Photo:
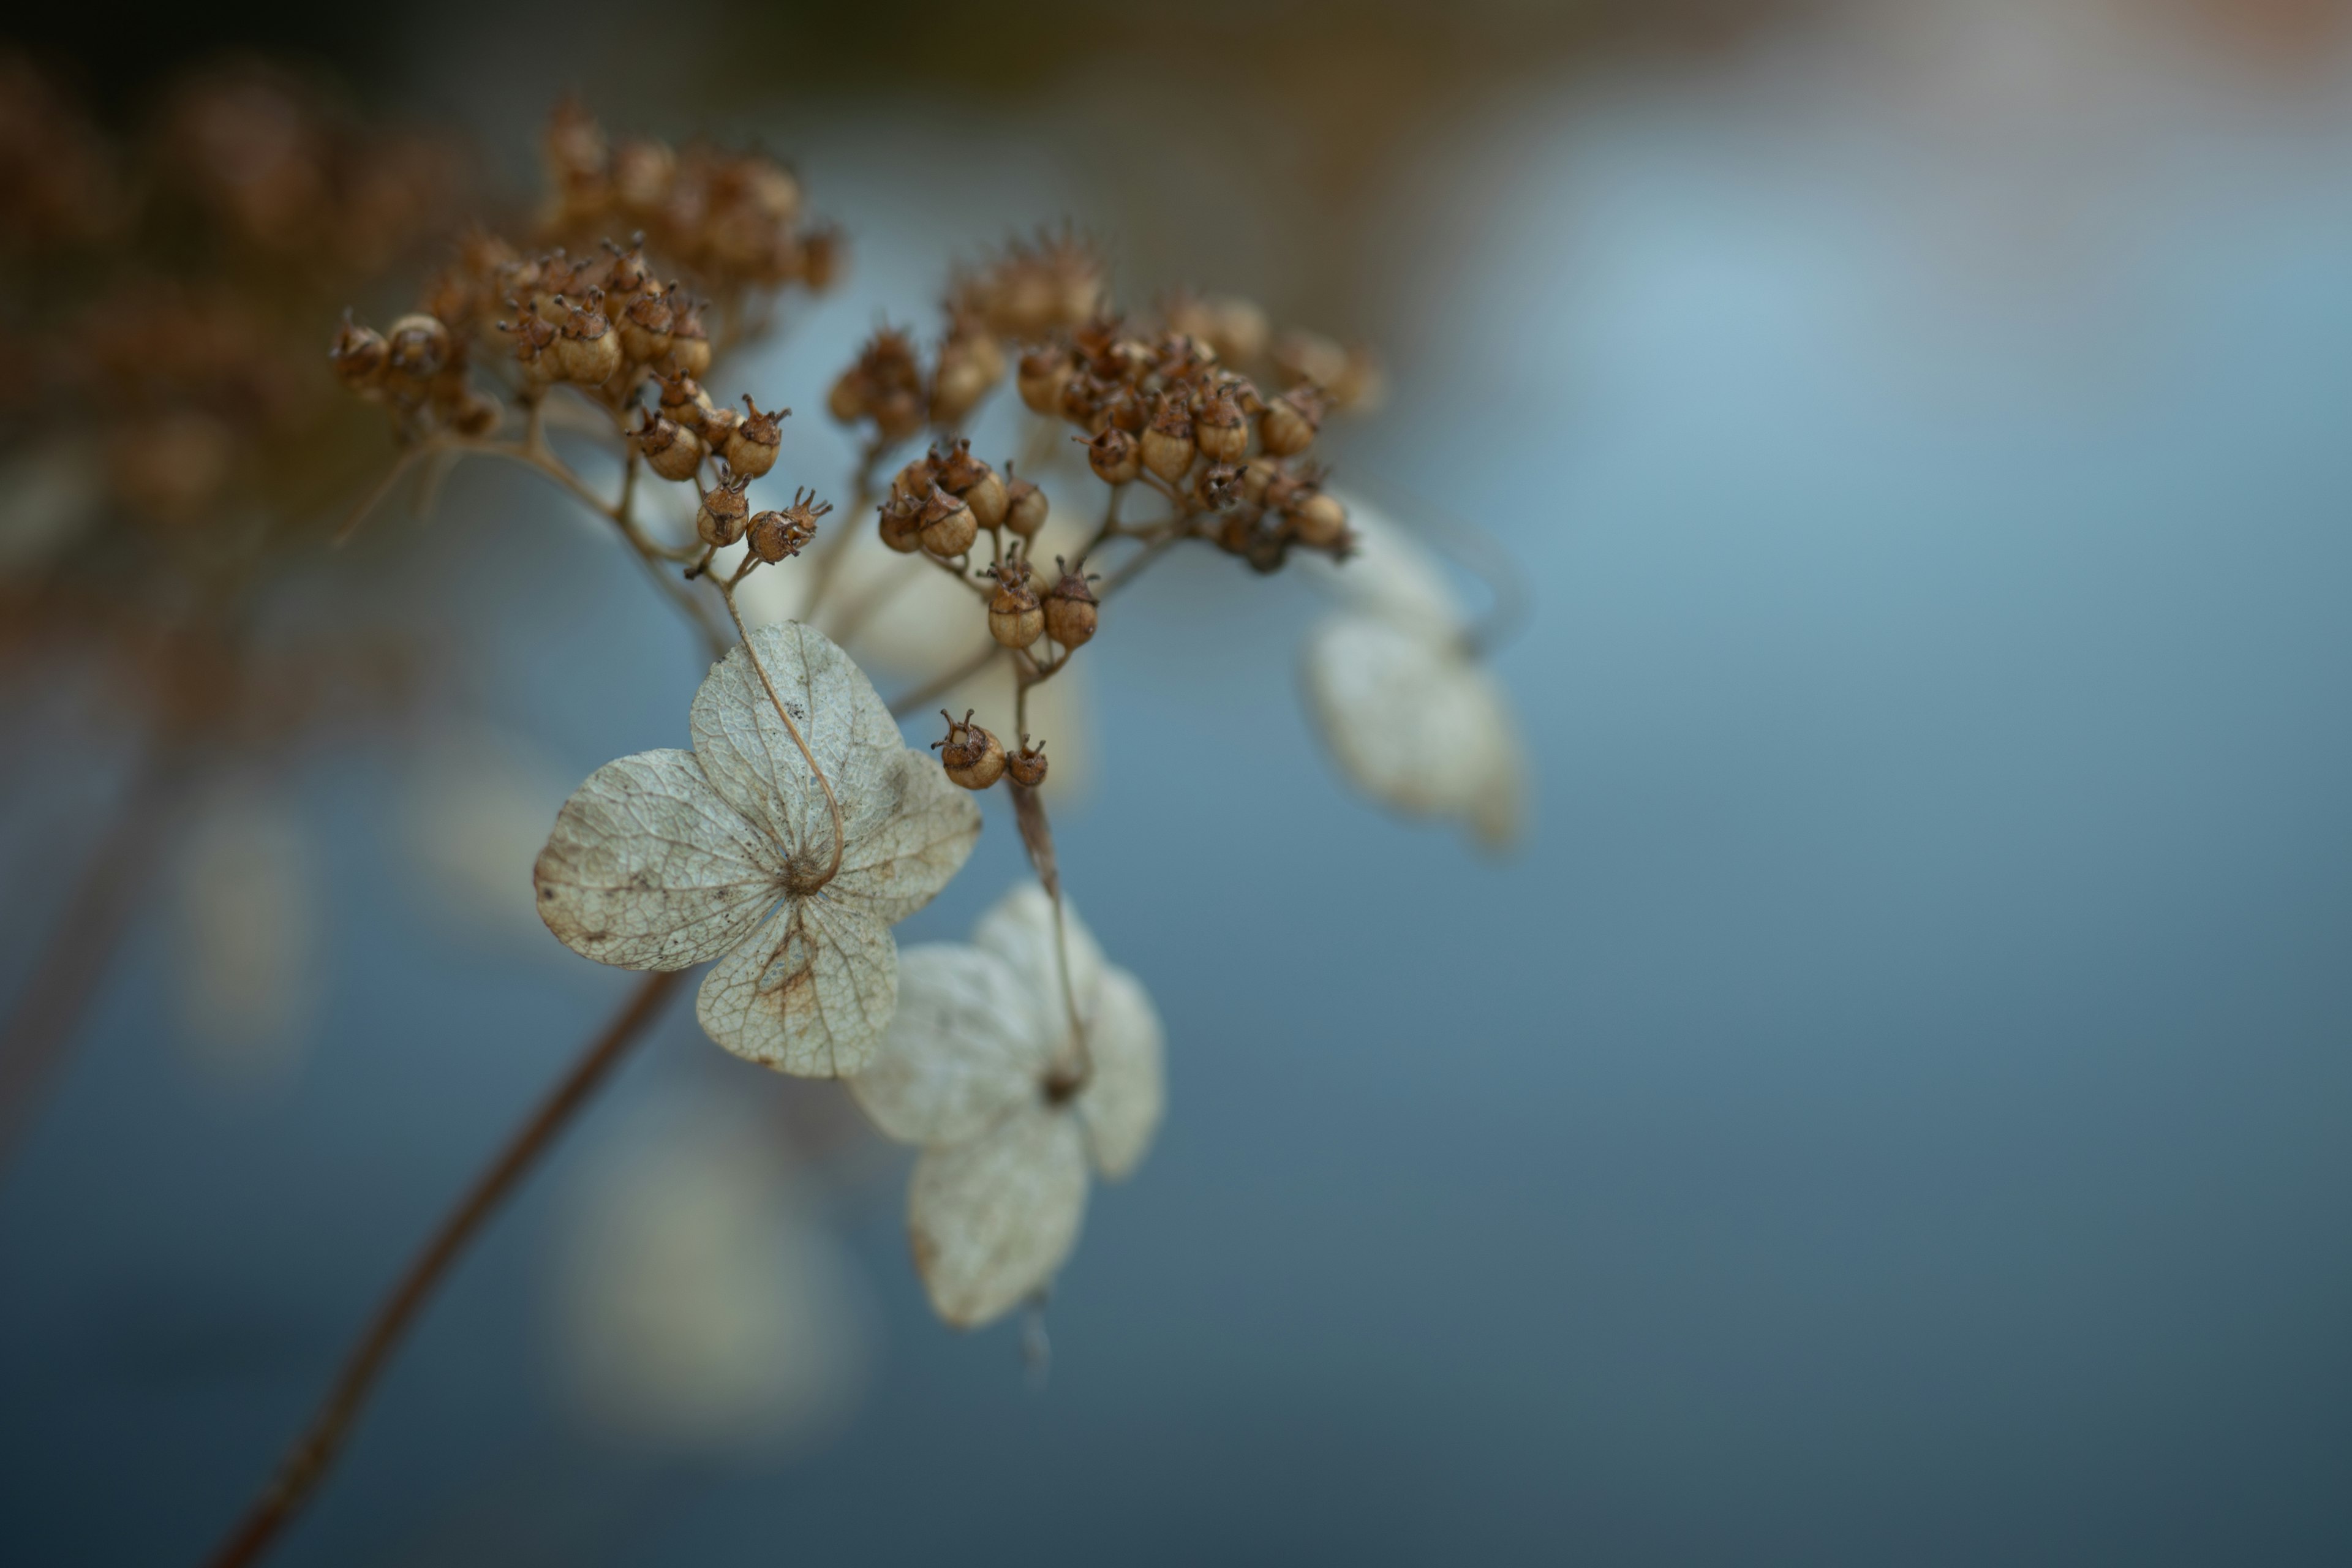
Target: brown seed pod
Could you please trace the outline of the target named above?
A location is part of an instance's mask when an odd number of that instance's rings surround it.
[[[1043,604],[1046,634],[1056,643],[1070,649],[1082,646],[1095,637],[1098,620],[1097,601],[1089,584],[1095,579],[1083,572],[1083,560],[1075,566],[1066,566],[1059,556],[1055,561],[1061,574]]]
[[[896,552],[910,554],[921,550],[921,519],[925,509],[923,500],[914,496],[895,494],[882,504],[879,514],[879,535],[886,546]]]
[[[1041,740],[1033,744],[1029,736],[1023,734],[1020,748],[1007,758],[1006,770],[1016,784],[1027,788],[1037,788],[1044,783],[1047,773],[1048,761],[1042,751],[1045,742]]]
[[[962,500],[936,485],[923,504],[920,524],[920,538],[923,548],[942,558],[950,559],[966,554],[976,539],[978,525],[972,511]]]
[[[1244,470],[1231,463],[1214,462],[1203,466],[1194,477],[1192,493],[1197,503],[1207,510],[1219,510],[1234,504],[1241,499]]]
[[[725,438],[722,451],[731,471],[755,478],[767,474],[774,465],[780,447],[782,419],[790,416],[789,407],[763,414],[758,408],[748,393],[742,399],[749,413]]]
[[[389,361],[389,347],[384,338],[371,329],[356,325],[347,310],[329,354],[336,375],[346,389],[372,400],[380,396],[382,380]]]
[[[534,395],[551,384],[556,377],[554,345],[557,340],[556,330],[536,316],[525,314],[513,322],[498,322],[499,328],[513,336],[516,356],[529,391]]]
[[[1000,742],[992,732],[971,722],[971,711],[968,710],[963,721],[958,721],[944,710],[940,711],[950,727],[947,738],[931,745],[940,751],[943,766],[951,782],[970,790],[982,790],[992,786],[1005,772],[1006,756]]]
[[[694,428],[708,447],[716,452],[723,452],[740,423],[740,417],[730,406],[703,406],[694,416]]]
[[[695,377],[682,373],[660,377],[659,413],[688,431],[698,431],[703,414],[711,407],[710,400]]]
[[[1074,373],[1064,381],[1055,412],[1066,420],[1092,431],[1101,428],[1106,422],[1105,410],[1111,390],[1088,374]]]
[[[988,607],[988,624],[991,636],[999,645],[1013,648],[1026,648],[1035,642],[1045,630],[1045,616],[1037,598],[1028,584],[1029,563],[1018,555],[1012,555],[992,570],[1000,584]]]
[[[1034,348],[1023,355],[1018,367],[1017,386],[1022,402],[1036,414],[1052,416],[1063,413],[1062,400],[1063,391],[1076,371],[1066,349],[1049,345]]]
[[[961,424],[1004,375],[1004,354],[992,338],[980,332],[951,338],[941,345],[932,381],[929,412],[933,422],[949,427]]]
[[[944,448],[935,446],[929,455],[936,484],[954,494],[963,496],[987,470],[986,465],[971,455],[968,440],[959,439]]]
[[[964,499],[981,527],[993,531],[1005,521],[1009,506],[1009,493],[1005,481],[992,469],[982,464],[982,477],[964,492]]]
[[[1003,524],[1009,530],[1024,540],[1033,539],[1047,520],[1048,501],[1042,488],[1015,476],[1006,482],[1006,500]]]
[[[1108,424],[1131,436],[1140,435],[1150,423],[1150,410],[1142,395],[1134,387],[1121,385],[1113,390],[1102,408],[1103,416]]]
[[[598,385],[612,378],[621,368],[623,355],[618,335],[601,309],[602,290],[591,289],[587,304],[572,307],[565,315],[556,349],[558,369],[563,378],[579,385]]]
[[[748,480],[731,477],[705,492],[697,513],[697,533],[705,544],[717,548],[731,544],[742,538],[748,523],[749,507],[743,492]]]
[[[814,490],[796,489],[793,504],[780,511],[763,511],[753,518],[747,535],[751,550],[769,564],[799,553],[816,535],[819,520],[832,511],[832,504],[817,500]]]
[[[420,381],[427,380],[448,363],[451,347],[449,330],[436,317],[422,314],[409,314],[394,321],[388,334],[388,368],[394,374]]]
[[[919,499],[926,498],[940,478],[939,466],[933,456],[927,455],[911,460],[894,476],[891,488],[895,495]]]
[[[660,478],[673,482],[686,480],[697,471],[704,455],[704,447],[693,432],[683,428],[672,420],[648,410],[641,410],[641,425],[631,436],[649,468]]]
[[[1141,472],[1141,457],[1135,438],[1115,426],[1107,426],[1087,443],[1089,466],[1097,476],[1107,483],[1121,484],[1132,481]]]
[[[1221,388],[1202,402],[1193,417],[1194,437],[1202,452],[1216,463],[1232,464],[1240,462],[1248,451],[1249,437],[1247,419],[1241,406],[1229,391]]]
[[[671,298],[659,283],[650,281],[630,300],[617,325],[625,355],[633,363],[645,363],[670,353],[675,342],[672,329],[675,314]]]
[[[1196,451],[1193,422],[1182,398],[1163,395],[1140,438],[1139,448],[1143,465],[1160,479],[1172,484],[1190,469]]]
[[[681,374],[697,378],[708,374],[712,361],[712,349],[700,313],[700,302],[680,294],[675,282],[668,290],[673,310],[668,359]]]
[[[1347,517],[1344,506],[1335,498],[1318,489],[1310,489],[1293,500],[1286,513],[1298,542],[1321,550],[1338,547],[1348,536]]]
[[[1259,436],[1265,451],[1278,458],[1287,458],[1307,450],[1317,434],[1324,411],[1323,402],[1311,387],[1302,385],[1269,402],[1260,422]]]

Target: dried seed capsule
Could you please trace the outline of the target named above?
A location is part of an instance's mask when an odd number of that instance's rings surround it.
[[[1294,500],[1285,511],[1299,542],[1320,550],[1339,546],[1347,537],[1347,515],[1344,506],[1335,498],[1318,489],[1309,490]]]
[[[695,434],[668,418],[647,410],[641,410],[641,426],[632,434],[638,449],[652,471],[666,480],[683,481],[697,472],[705,450]]]
[[[894,443],[912,437],[922,429],[925,422],[924,402],[914,392],[902,391],[890,394],[874,402],[868,411],[885,442]]]
[[[1321,400],[1308,387],[1301,386],[1269,402],[1260,423],[1259,437],[1265,451],[1280,458],[1302,453],[1312,444],[1324,411]]]
[[[695,378],[708,374],[712,359],[712,349],[700,313],[700,302],[679,295],[674,282],[668,290],[673,310],[668,357],[679,374]]]
[[[1035,348],[1024,354],[1019,363],[1017,384],[1020,398],[1032,411],[1051,416],[1063,413],[1062,395],[1076,370],[1066,350],[1049,345]]]
[[[619,372],[623,356],[618,335],[601,309],[602,290],[591,290],[588,304],[572,308],[566,314],[556,348],[558,369],[565,379],[581,385],[600,385]]]
[[[1204,466],[1195,477],[1192,488],[1194,500],[1203,508],[1213,510],[1225,509],[1241,499],[1244,470],[1231,463],[1214,462]]]
[[[950,721],[947,738],[931,745],[940,751],[943,766],[950,781],[966,789],[982,790],[992,786],[1005,771],[1006,756],[1000,742],[992,732],[971,722],[971,711],[968,710],[963,721],[956,721],[943,709],[942,717]]]
[[[773,466],[781,445],[781,420],[790,415],[790,408],[762,414],[749,394],[742,398],[749,414],[725,438],[722,451],[731,471],[755,478],[766,475]]]
[[[1194,437],[1201,451],[1216,463],[1232,464],[1241,462],[1247,451],[1249,440],[1247,419],[1240,405],[1229,391],[1222,388],[1203,401],[1193,417]]]
[[[763,563],[773,563],[799,553],[816,535],[819,519],[832,511],[831,503],[817,501],[813,490],[796,490],[793,504],[781,511],[763,511],[753,517],[746,532],[750,548]]]
[[[1000,584],[989,605],[988,623],[991,637],[1003,647],[1024,649],[1035,642],[1045,630],[1045,616],[1036,596],[1028,584],[1029,568],[1027,562],[1017,555],[1010,557],[993,570]]]
[[[932,457],[927,455],[911,460],[893,478],[892,489],[895,495],[920,500],[927,497],[940,477],[938,464]]]
[[[1072,649],[1092,639],[1097,628],[1097,601],[1089,584],[1094,579],[1083,572],[1083,560],[1076,567],[1066,566],[1059,556],[1055,562],[1061,576],[1046,596],[1043,606],[1046,634],[1056,643]]]
[[[662,416],[689,431],[698,431],[702,415],[712,406],[709,399],[694,376],[681,374],[661,377],[658,408]]]
[[[1276,479],[1283,477],[1280,462],[1269,457],[1261,456],[1253,459],[1244,468],[1241,484],[1242,493],[1245,500],[1252,504],[1259,504],[1264,502],[1270,488]]]
[[[972,334],[950,339],[942,344],[933,377],[929,411],[932,421],[947,426],[959,426],[1004,375],[1004,356],[993,339],[982,334]]]
[[[942,488],[958,496],[963,496],[986,470],[986,465],[971,454],[968,440],[958,439],[944,449],[935,446],[929,455],[936,482]]]
[[[920,534],[924,503],[921,499],[909,495],[894,495],[881,505],[879,515],[879,535],[886,546],[896,552],[912,554],[922,549]]]
[[[697,533],[703,542],[715,548],[730,545],[742,538],[748,523],[749,507],[743,491],[748,481],[732,477],[705,492],[697,513]]]
[[[694,416],[694,428],[708,447],[715,452],[723,452],[740,423],[740,416],[730,406],[703,406]]]
[[[1172,484],[1189,470],[1196,452],[1193,422],[1181,398],[1162,395],[1148,426],[1143,430],[1139,446],[1143,465],[1160,479]]]
[[[646,363],[671,353],[675,341],[672,330],[676,313],[669,294],[656,282],[649,282],[629,300],[618,325],[622,346],[630,362]]]
[[[382,380],[389,360],[389,347],[384,338],[371,329],[356,325],[347,311],[331,351],[331,362],[339,379],[346,389],[372,400],[380,396]]]
[[[921,546],[934,554],[950,560],[967,553],[976,538],[978,523],[971,510],[962,500],[935,485],[923,505],[920,525]]]
[[[449,362],[450,343],[448,330],[436,317],[422,314],[409,314],[394,321],[388,335],[387,364],[393,374],[420,381],[427,380]]]
[[[1033,745],[1028,735],[1021,736],[1021,748],[1007,758],[1006,770],[1016,784],[1028,788],[1036,788],[1043,784],[1047,773],[1048,761],[1042,751],[1045,742],[1040,741]]]
[[[1003,525],[1024,540],[1034,538],[1046,520],[1048,510],[1047,500],[1041,487],[1014,476],[1006,485],[1006,500]]]
[[[1140,435],[1150,422],[1150,411],[1142,396],[1132,386],[1120,386],[1115,389],[1103,405],[1103,416],[1108,424],[1131,436]]]
[[[833,418],[843,424],[852,424],[863,417],[868,410],[866,383],[855,365],[836,378],[828,394],[827,408]]]
[[[981,478],[964,492],[964,499],[981,527],[992,530],[1005,522],[1009,506],[1009,491],[1003,479],[992,468],[982,464]]]
[[[513,323],[499,322],[499,329],[513,335],[517,360],[522,371],[528,394],[536,395],[556,379],[554,348],[557,339],[556,330],[534,315],[524,315]]]
[[[1097,476],[1107,483],[1121,484],[1134,480],[1141,470],[1141,458],[1135,438],[1115,426],[1107,426],[1087,444],[1089,466]]]

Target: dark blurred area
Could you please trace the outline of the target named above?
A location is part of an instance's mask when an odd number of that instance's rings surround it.
[[[1968,0],[1655,4],[460,7],[230,6],[10,16],[11,99],[88,113],[0,194],[81,233],[44,255],[4,235],[16,363],[0,428],[0,996],[69,988],[44,952],[95,868],[119,869],[91,996],[0,1166],[0,1561],[194,1562],[266,1477],[398,1262],[620,994],[622,979],[558,950],[531,913],[527,865],[569,788],[610,756],[683,742],[698,647],[529,475],[458,469],[430,522],[401,510],[341,552],[325,542],[394,454],[378,421],[336,397],[323,353],[342,308],[397,311],[467,215],[528,210],[541,124],[566,91],[633,132],[773,150],[849,237],[848,280],[754,352],[742,381],[798,404],[786,456],[814,474],[849,462],[824,390],[877,319],[927,318],[956,260],[1065,218],[1099,236],[1123,299],[1198,285],[1381,353],[1389,397],[1337,441],[1338,482],[1398,521],[1491,535],[1529,613],[1492,660],[1524,727],[1533,834],[1501,865],[1347,795],[1297,711],[1308,586],[1187,560],[1124,605],[1076,703],[1063,859],[1090,925],[1157,997],[1170,1033],[1169,1121],[1138,1178],[1098,1194],[1047,1316],[1054,1370],[1035,1389],[1014,1326],[963,1337],[931,1321],[904,1254],[903,1162],[836,1094],[725,1058],[681,1013],[633,1063],[463,1268],[280,1561],[292,1564],[840,1562],[2341,1563],[2352,1559],[2352,1271],[2341,1238],[2352,1161],[2352,4],[2330,0]],[[309,106],[319,183],[256,207],[192,152],[259,134],[189,84],[269,80]],[[996,820],[969,869],[901,938],[958,938],[1023,864]],[[63,539],[79,540],[71,595],[21,586]]]

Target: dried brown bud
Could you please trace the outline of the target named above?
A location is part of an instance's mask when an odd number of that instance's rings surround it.
[[[518,362],[523,372],[527,386],[534,390],[543,388],[556,377],[554,346],[558,340],[555,329],[535,315],[526,314],[514,322],[499,322],[499,329],[512,334]]]
[[[1323,412],[1322,401],[1310,387],[1301,386],[1269,402],[1260,423],[1260,440],[1265,451],[1277,458],[1287,458],[1307,450],[1317,433]]]
[[[1321,550],[1338,547],[1347,537],[1347,515],[1344,506],[1335,498],[1318,489],[1308,489],[1293,499],[1284,511],[1300,542]]]
[[[1181,398],[1162,395],[1149,426],[1142,433],[1139,444],[1142,464],[1160,479],[1172,484],[1189,470],[1195,456],[1194,428],[1192,420]]]
[[[428,380],[448,363],[451,346],[448,330],[436,316],[412,313],[394,321],[388,335],[388,368],[395,374],[419,381]]]
[[[1023,734],[1020,749],[1008,756],[1006,769],[1016,784],[1027,788],[1037,788],[1044,783],[1047,773],[1048,761],[1042,751],[1045,742],[1040,740],[1033,745],[1029,736]]]
[[[920,526],[921,545],[934,554],[949,560],[967,553],[975,540],[979,525],[971,509],[963,500],[935,485],[923,505]]]
[[[670,481],[684,481],[697,471],[705,451],[698,437],[671,419],[648,410],[641,410],[641,426],[632,436],[646,464],[658,477]]]
[[[1048,500],[1041,488],[1027,480],[1015,477],[1007,481],[1003,526],[1024,540],[1034,538],[1047,519]]]
[[[1031,410],[1042,415],[1054,416],[1063,413],[1062,392],[1076,370],[1067,352],[1059,347],[1049,345],[1033,349],[1022,356],[1016,383],[1021,399]]]
[[[1045,616],[1038,600],[1028,584],[1029,563],[1022,557],[1013,554],[992,570],[1000,584],[989,605],[988,623],[991,637],[1003,647],[1023,649],[1034,644],[1045,630]]]
[[[992,732],[971,722],[971,710],[959,722],[942,709],[941,716],[949,721],[949,733],[944,740],[931,743],[941,752],[942,764],[950,781],[966,789],[982,790],[993,786],[1005,771],[1006,756],[1000,742]]]
[[[934,456],[927,455],[909,461],[892,479],[893,494],[920,500],[926,498],[940,477],[939,466]]]
[[[921,520],[925,509],[923,500],[912,495],[895,494],[881,505],[879,515],[879,535],[886,547],[900,553],[914,553],[921,549]]]
[[[813,540],[817,531],[817,520],[832,510],[830,503],[814,502],[814,492],[799,491],[792,506],[781,511],[766,510],[751,518],[747,531],[748,547],[761,562],[772,564],[796,554]]]
[[[929,405],[930,417],[936,424],[951,426],[960,425],[1004,375],[1004,356],[994,340],[982,333],[950,338],[941,347],[933,377]]]
[[[698,430],[703,414],[711,408],[711,400],[691,374],[679,374],[662,377],[660,381],[659,406],[661,415],[688,431]]]
[[[356,325],[347,311],[331,351],[330,359],[340,381],[349,391],[372,399],[380,395],[382,380],[389,361],[389,349],[384,337],[371,329]]]
[[[1118,386],[1103,405],[1102,411],[1108,424],[1131,436],[1139,436],[1150,423],[1150,411],[1142,395],[1131,386]]]
[[[673,315],[668,358],[679,374],[697,378],[709,373],[713,353],[701,318],[699,302],[688,299],[682,300],[674,285],[669,294]]]
[[[762,414],[749,394],[742,398],[749,414],[724,437],[722,452],[731,470],[755,479],[766,475],[774,465],[780,447],[782,419],[791,415],[789,407]]]
[[[1193,496],[1200,505],[1210,510],[1222,510],[1234,503],[1242,498],[1244,469],[1231,463],[1217,462],[1205,465],[1194,478]]]
[[[1097,628],[1097,601],[1089,584],[1094,579],[1083,572],[1083,560],[1075,566],[1066,566],[1058,556],[1055,561],[1061,575],[1044,601],[1046,634],[1056,643],[1073,649],[1092,639]]]
[[[1134,437],[1114,426],[1107,426],[1087,444],[1089,466],[1097,476],[1107,483],[1122,484],[1134,480],[1141,471],[1141,456]]]
[[[1229,390],[1221,388],[1202,401],[1194,416],[1194,437],[1202,452],[1219,464],[1240,463],[1248,450],[1249,434],[1246,416]]]
[[[619,372],[623,359],[619,337],[601,308],[602,290],[592,290],[587,304],[572,307],[567,311],[555,351],[557,366],[563,378],[579,385],[600,385]]]
[[[717,548],[730,545],[742,538],[748,524],[749,510],[744,492],[747,480],[732,476],[704,493],[697,515],[697,533],[705,544]]]
[[[650,281],[628,301],[618,326],[623,350],[631,362],[646,363],[670,353],[674,346],[673,327],[676,314],[670,295],[658,283]]]

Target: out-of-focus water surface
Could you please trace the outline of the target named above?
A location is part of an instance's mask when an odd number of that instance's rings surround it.
[[[931,1321],[903,1253],[898,1154],[835,1152],[748,1226],[818,1225],[840,1337],[824,1417],[766,1446],[642,1446],[583,1418],[561,1365],[585,1210],[630,1130],[692,1095],[777,1106],[770,1084],[674,1018],[474,1255],[417,1335],[286,1563],[933,1562],[2336,1563],[2352,1558],[2352,1270],[2343,1244],[2352,1096],[2352,108],[2325,80],[2283,93],[2207,55],[2006,20],[1800,32],[1716,68],[1515,88],[1415,154],[1365,262],[1392,342],[1393,396],[1339,460],[1486,525],[1518,559],[1534,612],[1497,662],[1528,731],[1535,831],[1519,858],[1487,864],[1445,831],[1394,826],[1340,789],[1299,719],[1294,660],[1313,595],[1204,558],[1155,578],[1092,650],[1095,785],[1059,829],[1072,890],[1108,950],[1154,991],[1171,1038],[1169,1120],[1138,1177],[1099,1193],[1050,1310],[1052,1378],[1032,1391],[1013,1326],[961,1337]],[[417,759],[366,748],[320,753],[291,777],[320,978],[292,1061],[226,1075],[187,1052],[172,909],[142,921],[0,1206],[0,1555],[23,1563],[192,1559],[267,1471],[398,1258],[627,984],[515,931],[451,923],[414,838]],[[682,743],[696,662],[629,570],[520,477],[466,472],[426,544],[397,557],[468,669],[467,712],[529,744],[515,810],[622,752]],[[818,202],[859,237],[859,271],[768,362],[797,405],[786,462],[835,460],[820,389],[883,303],[908,314],[936,287],[928,257],[1088,200],[1083,160],[1024,142],[1020,125],[898,120],[792,126]],[[956,937],[1019,870],[1010,822],[993,817],[971,868],[902,937]]]

